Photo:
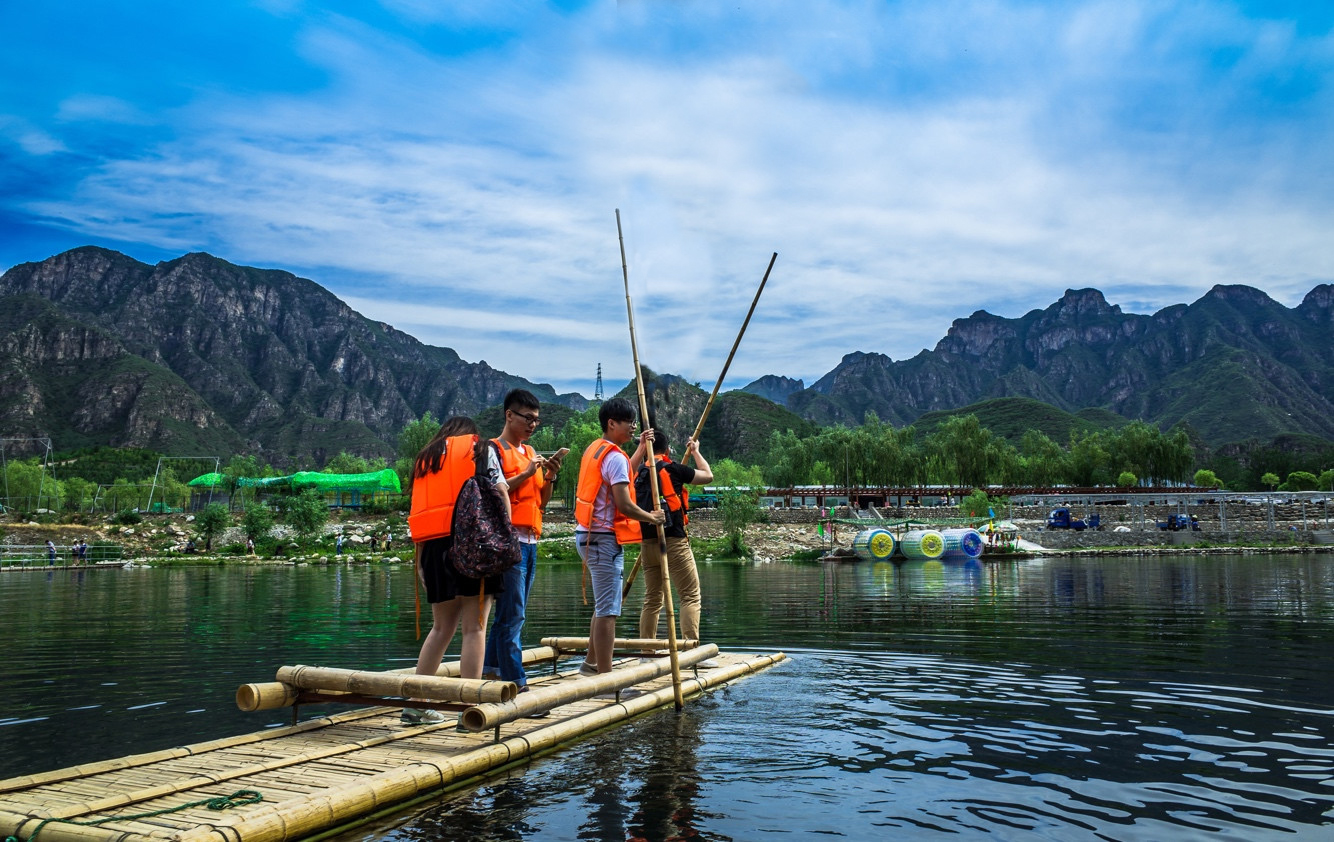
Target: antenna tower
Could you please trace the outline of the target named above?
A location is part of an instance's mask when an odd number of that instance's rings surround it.
[[[594,400],[601,403],[604,399],[604,391],[602,375],[601,364],[598,362],[596,379]]]

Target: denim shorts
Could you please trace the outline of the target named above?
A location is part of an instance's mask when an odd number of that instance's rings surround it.
[[[576,544],[580,555],[588,567],[594,594],[594,617],[617,617],[621,614],[624,554],[613,533],[605,532],[576,532]]]

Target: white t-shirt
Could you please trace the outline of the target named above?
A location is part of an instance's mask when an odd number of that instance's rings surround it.
[[[504,477],[503,472],[496,449],[488,443],[487,450],[487,460],[488,474],[493,483],[504,493],[508,494],[510,488]],[[514,525],[520,543],[533,544],[539,543],[537,536],[531,527],[524,525]]]
[[[614,531],[613,520],[616,510],[611,487],[617,484],[629,484],[629,459],[620,448],[616,448],[601,462],[601,474],[603,483],[594,499],[590,528],[586,529],[581,525],[576,527],[576,531],[596,531],[607,532]]]

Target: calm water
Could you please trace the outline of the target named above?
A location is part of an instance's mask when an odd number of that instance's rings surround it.
[[[987,565],[705,564],[705,635],[730,649],[788,652],[793,661],[687,705],[685,713],[655,713],[510,773],[346,835],[341,840],[789,838],[1008,840],[1334,839],[1334,555],[1029,561]],[[145,570],[0,575],[0,633],[6,641],[0,707],[0,778],[287,723],[286,713],[241,714],[231,701],[238,683],[269,679],[284,662],[379,668],[407,666],[415,657],[410,568],[304,568]],[[541,570],[528,637],[585,633],[588,616],[579,599],[578,567]]]

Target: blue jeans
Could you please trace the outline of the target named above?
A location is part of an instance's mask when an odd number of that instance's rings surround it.
[[[497,673],[504,681],[512,681],[521,687],[526,686],[526,674],[522,665],[521,631],[526,617],[526,604],[535,577],[536,555],[536,544],[520,543],[521,558],[519,563],[502,574],[504,590],[497,597],[495,619],[490,633],[487,638],[484,662],[484,672]]]

